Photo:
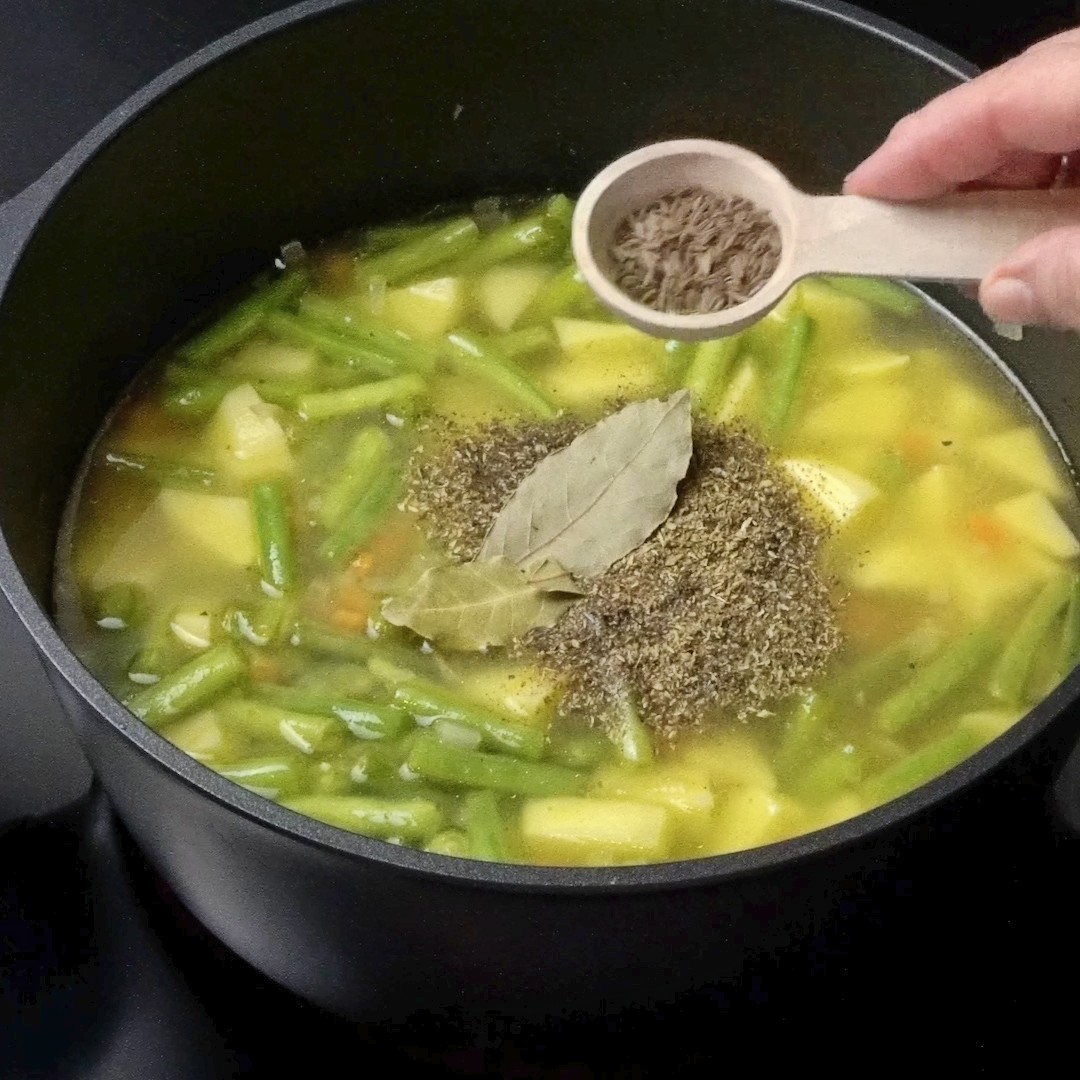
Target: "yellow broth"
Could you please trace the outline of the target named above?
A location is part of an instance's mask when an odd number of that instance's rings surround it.
[[[58,559],[57,610],[64,635],[106,685],[184,752],[256,792],[344,828],[450,855],[548,864],[603,865],[694,858],[767,844],[849,818],[934,778],[1005,731],[1072,668],[1080,638],[1075,491],[1058,449],[1028,404],[991,361],[911,292],[878,283],[807,280],[712,368],[705,347],[662,343],[615,321],[597,306],[568,260],[566,200],[553,199],[514,218],[488,201],[475,216],[390,228],[319,251],[153,362],[106,422],[72,501]],[[413,518],[396,506],[417,423],[437,414],[470,426],[497,417],[536,417],[539,402],[595,420],[617,399],[646,399],[689,385],[699,422],[739,425],[762,435],[794,319],[812,328],[781,438],[765,441],[828,534],[820,558],[834,589],[845,644],[817,685],[746,720],[720,714],[670,742],[656,738],[632,716],[615,732],[558,713],[558,679],[499,648],[479,655],[439,648],[379,619],[380,596],[425,542]],[[264,522],[273,500],[294,560],[272,567]],[[365,454],[380,467],[351,486],[343,479]],[[433,763],[446,751],[454,779]]]

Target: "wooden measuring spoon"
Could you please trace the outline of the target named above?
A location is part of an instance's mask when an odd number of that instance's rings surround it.
[[[718,141],[691,139],[655,143],[625,155],[598,173],[582,192],[573,217],[572,251],[588,283],[605,305],[637,328],[660,337],[695,340],[727,336],[763,317],[800,278],[813,274],[861,275],[968,283],[980,281],[1002,258],[1021,243],[1054,227],[1080,224],[1080,189],[966,192],[914,203],[894,203],[846,195],[809,195],[798,190],[772,164],[742,147]],[[744,302],[715,313],[686,315],[661,312],[635,301],[612,282],[614,268],[609,252],[614,232],[627,215],[665,195],[693,185],[718,194],[740,194],[771,213],[781,234],[782,252],[775,273],[760,290]]]

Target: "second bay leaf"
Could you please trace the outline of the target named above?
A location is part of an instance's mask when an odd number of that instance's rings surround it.
[[[459,649],[481,649],[487,646],[507,644],[534,628],[552,626],[574,601],[575,597],[556,591],[550,591],[532,582],[521,569],[506,559],[498,559],[435,566],[426,570],[409,589],[384,601],[381,612],[389,622],[412,629],[416,633],[440,644]]]
[[[692,448],[691,400],[688,391],[681,390],[668,398],[634,402],[582,432],[568,446],[544,458],[522,482],[497,515],[479,551],[480,561],[502,557],[520,566],[533,566],[550,558],[576,578],[595,577],[645,541],[667,517],[675,503],[678,484],[688,469]]]

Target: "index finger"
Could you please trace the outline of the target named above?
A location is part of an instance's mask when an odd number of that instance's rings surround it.
[[[942,194],[961,185],[1001,175],[1016,183],[1020,177],[1044,175],[1051,158],[1080,148],[1080,31],[1071,31],[1037,44],[1018,57],[938,97],[897,124],[883,144],[849,175],[844,187],[847,193],[894,199],[918,199]]]

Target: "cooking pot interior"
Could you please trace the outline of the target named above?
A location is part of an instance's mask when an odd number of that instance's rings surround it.
[[[18,567],[39,603],[47,608],[57,524],[79,461],[106,411],[141,363],[216,297],[270,262],[281,243],[296,238],[309,242],[343,228],[485,193],[577,190],[600,166],[637,145],[674,136],[709,136],[745,145],[770,160],[807,191],[831,191],[899,116],[956,82],[957,74],[885,33],[806,5],[754,0],[563,0],[508,6],[495,0],[391,0],[332,6],[284,29],[226,49],[208,65],[164,76],[126,123],[114,117],[74,157],[88,159],[45,211],[0,300],[0,410],[6,447],[0,522]],[[1080,450],[1080,428],[1071,404],[1080,388],[1070,340],[1034,333],[1022,343],[994,342],[1049,415],[1067,449]],[[940,295],[979,331],[990,333],[975,307],[944,290]]]

